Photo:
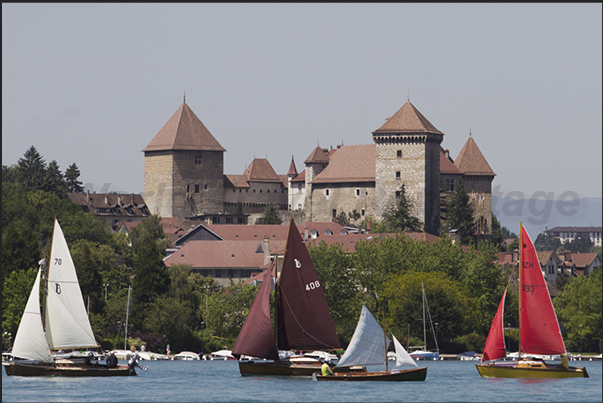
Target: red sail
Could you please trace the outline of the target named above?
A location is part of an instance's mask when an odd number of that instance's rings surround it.
[[[506,287],[496,313],[490,330],[486,342],[481,362],[490,361],[502,358],[506,356],[506,352],[504,339],[503,320],[504,305],[507,289]]]
[[[557,319],[534,246],[525,228],[521,226],[521,248],[520,290],[521,295],[520,304],[520,341],[522,353],[547,355],[552,354],[565,354],[566,352]]]
[[[278,348],[282,350],[304,350],[337,349],[341,348],[332,317],[315,267],[293,219],[291,219],[284,258],[279,282],[278,325],[277,331],[278,341]]]
[[[270,294],[272,278],[272,273],[275,265],[271,265],[267,273],[238,336],[232,351],[232,355],[238,358],[242,355],[275,360],[279,359],[276,343],[271,323],[270,314]]]

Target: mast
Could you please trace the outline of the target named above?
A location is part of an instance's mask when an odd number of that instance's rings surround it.
[[[387,347],[387,338],[385,328],[385,323],[384,308],[382,308],[383,322],[383,334],[384,340],[385,358],[386,372],[388,372],[389,371],[388,366]]]
[[[124,346],[124,350],[128,351],[127,350],[127,341],[128,327],[129,307],[130,294],[131,286],[129,286],[128,289],[127,307],[126,314],[125,334]]]
[[[45,267],[43,271],[44,275],[44,278],[42,294],[42,313],[41,317],[44,330],[46,330],[46,316],[47,302],[46,302],[48,290],[49,270],[52,257],[51,254],[52,254],[54,239],[56,223],[56,215],[54,218],[52,235],[51,238],[51,243],[49,253],[48,261],[45,262]]]
[[[422,295],[423,309],[423,313],[424,341],[424,350],[427,351],[426,336],[426,326],[425,307],[425,299],[424,284],[422,281]]]
[[[521,325],[522,319],[521,321],[522,314],[521,316],[522,306],[522,263],[523,265],[522,256],[522,249],[523,245],[522,240],[522,221],[520,220],[519,248],[518,257],[518,264],[519,268],[518,275],[518,281],[519,303],[519,327],[518,350],[518,360],[522,359],[521,358]]]

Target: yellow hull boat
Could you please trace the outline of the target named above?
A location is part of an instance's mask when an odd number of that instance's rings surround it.
[[[513,378],[567,378],[578,377],[589,378],[586,368],[568,367],[567,368],[560,364],[547,364],[541,360],[521,360],[517,362],[491,363],[476,365],[478,371],[482,377]]]

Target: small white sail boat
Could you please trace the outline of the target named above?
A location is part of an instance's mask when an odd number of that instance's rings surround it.
[[[93,360],[88,356],[77,355],[71,357],[53,356],[52,351],[63,350],[82,350],[100,347],[92,331],[82,296],[75,268],[65,238],[57,220],[55,218],[51,250],[48,265],[48,271],[43,289],[44,322],[40,308],[40,285],[42,277],[43,265],[42,261],[20,324],[16,334],[12,352],[12,360],[3,364],[7,375],[30,376],[125,376],[136,375],[134,368],[127,365],[119,365],[111,367]]]
[[[422,283],[423,316],[424,346],[414,346],[411,348],[417,348],[417,350],[413,350],[410,355],[413,359],[420,360],[439,360],[439,350],[435,333],[433,329],[433,325],[426,298],[425,293],[424,284]],[[426,308],[427,310],[431,332],[433,336],[435,344],[435,351],[427,350],[426,313]]]
[[[427,368],[418,366],[394,336],[393,336],[396,353],[396,367],[403,366],[409,366],[414,368],[403,370],[396,369],[389,371],[386,353],[390,341],[381,327],[365,305],[363,305],[359,321],[351,341],[343,356],[339,360],[332,375],[321,375],[317,373],[313,373],[313,379],[320,381],[425,381]],[[337,372],[338,368],[343,367],[373,365],[386,363],[386,371],[346,372]]]

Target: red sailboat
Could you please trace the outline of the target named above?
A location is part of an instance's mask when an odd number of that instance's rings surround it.
[[[585,368],[568,366],[567,354],[557,319],[533,243],[524,228],[520,224],[519,304],[519,360],[512,362],[500,362],[493,361],[506,356],[503,332],[503,308],[506,292],[506,288],[496,314],[485,346],[482,363],[476,365],[481,377],[526,378],[550,378],[589,377]],[[561,364],[548,364],[541,359],[530,357],[530,355],[559,355],[563,358]]]
[[[332,317],[315,267],[293,219],[291,219],[281,274],[276,285],[276,338],[272,329],[269,302],[272,277],[277,277],[275,264],[270,268],[260,288],[234,345],[232,353],[239,361],[240,375],[264,375],[309,376],[320,369],[320,362],[312,363],[295,362],[279,355],[279,350],[335,350],[341,348]]]

